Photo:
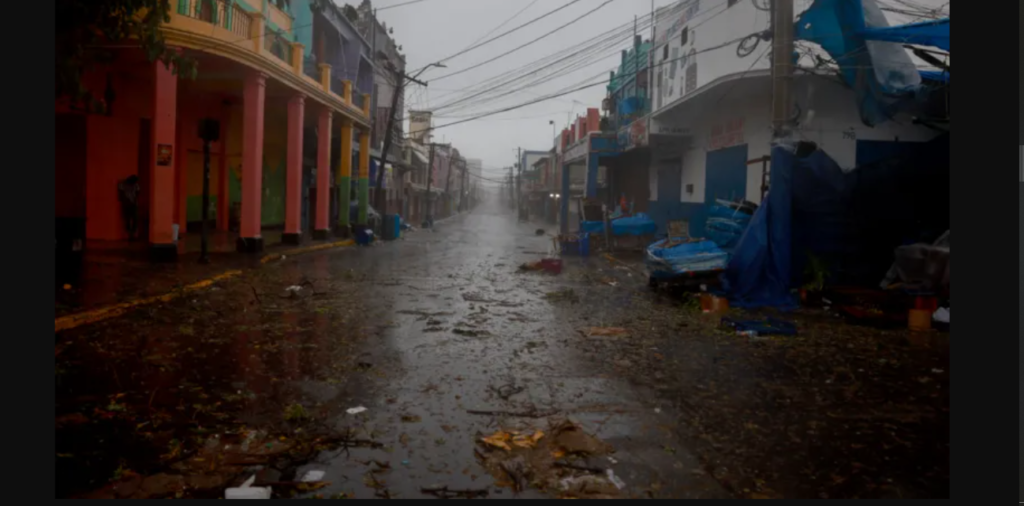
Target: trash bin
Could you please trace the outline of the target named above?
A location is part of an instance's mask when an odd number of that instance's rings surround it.
[[[355,241],[357,245],[364,246],[371,244],[373,242],[374,234],[373,229],[365,225],[353,225],[353,232]]]
[[[386,241],[391,241],[399,239],[400,231],[401,224],[399,215],[385,215],[383,222],[382,238]]]

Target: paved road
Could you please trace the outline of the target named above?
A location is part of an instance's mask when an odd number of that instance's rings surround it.
[[[418,231],[397,242],[364,249],[323,253],[297,258],[228,287],[170,307],[156,308],[65,337],[68,369],[58,380],[58,412],[70,413],[104,392],[127,392],[125,404],[140,403],[152,391],[148,406],[172,406],[199,391],[236,407],[239,417],[257,427],[297,402],[316,412],[336,430],[351,429],[386,446],[386,450],[358,449],[322,458],[308,467],[326,470],[331,486],[318,493],[372,497],[378,492],[365,481],[368,460],[388,461],[393,469],[384,477],[389,495],[421,498],[420,487],[442,484],[454,489],[489,489],[492,494],[512,495],[498,488],[474,456],[475,440],[500,428],[549,430],[547,418],[470,415],[470,410],[550,414],[550,420],[572,419],[616,450],[612,467],[634,496],[717,497],[727,495],[674,436],[672,416],[661,414],[653,392],[634,386],[610,371],[608,363],[585,353],[579,327],[600,325],[605,308],[547,300],[545,294],[571,288],[584,293],[594,285],[569,274],[558,277],[516,272],[519,265],[542,257],[551,246],[551,237],[537,236],[535,225],[517,223],[512,213],[492,205],[438,224],[436,231]],[[99,354],[111,361],[113,375],[88,365]],[[285,287],[305,282],[303,290],[291,297]],[[124,440],[122,450],[136,461],[146,458],[131,451]],[[365,414],[348,415],[347,408],[367,407]],[[537,491],[525,491],[522,497],[543,496]],[[82,469],[67,463],[66,473]],[[190,400],[185,405],[213,402]],[[81,385],[87,376],[93,387]]]
[[[330,485],[317,494],[417,498],[430,486],[490,491],[491,497],[513,497],[513,493],[482,466],[475,452],[479,439],[500,429],[551,432],[552,425],[569,417],[616,451],[612,458],[591,459],[587,467],[610,467],[626,486],[621,495],[640,497],[796,497],[931,498],[948,496],[949,357],[941,336],[853,327],[820,310],[787,315],[801,329],[798,337],[771,339],[738,338],[684,299],[648,291],[643,273],[601,258],[569,259],[561,276],[517,272],[518,265],[546,256],[551,238],[536,235],[536,225],[518,223],[513,213],[490,205],[387,244],[304,255],[255,270],[205,292],[56,336],[57,496],[70,496],[100,489],[99,496],[217,496],[241,470],[225,456],[237,451],[239,440],[267,430],[274,440],[258,439],[259,452],[274,453],[308,440],[310,434],[337,434],[382,445],[341,450],[330,444],[260,477],[269,482],[293,480],[309,469],[324,470]],[[624,327],[628,336],[584,337],[581,328]],[[529,486],[519,497],[556,496]],[[469,411],[513,413],[486,417]],[[391,468],[378,474],[375,460]]]

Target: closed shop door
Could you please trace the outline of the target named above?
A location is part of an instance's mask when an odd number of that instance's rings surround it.
[[[746,144],[709,152],[706,159],[706,181],[705,204],[712,205],[717,199],[734,200],[746,199],[748,148]]]

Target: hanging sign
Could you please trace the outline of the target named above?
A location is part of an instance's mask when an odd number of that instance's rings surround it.
[[[156,152],[156,161],[158,166],[171,166],[173,159],[173,147],[168,144],[158,144]]]

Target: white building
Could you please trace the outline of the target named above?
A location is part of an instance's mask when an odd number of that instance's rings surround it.
[[[683,0],[658,12],[653,52],[653,104],[648,130],[654,137],[672,136],[674,147],[683,146],[670,158],[654,156],[649,170],[651,214],[661,226],[669,220],[689,220],[692,235],[702,234],[705,204],[716,199],[744,199],[760,204],[765,173],[762,159],[771,153],[771,40],[759,40],[756,34],[769,30],[769,13],[761,8],[770,4],[765,0]],[[801,56],[792,89],[797,139],[814,142],[848,171],[897,143],[924,142],[938,135],[935,131],[900,117],[872,128],[862,123],[855,93],[838,78],[825,71],[806,68],[814,60],[806,55],[816,50],[807,43],[797,43]],[[796,16],[812,4],[812,0],[795,0]],[[873,0],[865,0],[865,9],[870,11]],[[742,45],[735,40],[751,35]],[[908,65],[915,65],[906,50]]]

